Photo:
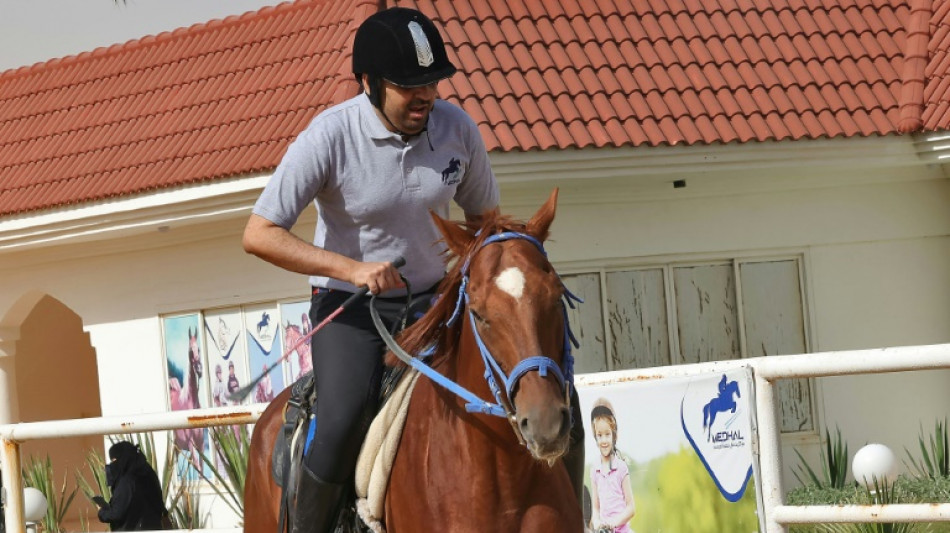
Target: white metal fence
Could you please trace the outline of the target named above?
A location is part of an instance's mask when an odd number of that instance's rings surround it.
[[[581,375],[576,378],[578,387],[696,375],[729,370],[740,367],[752,367],[755,390],[759,477],[766,533],[782,533],[791,524],[859,522],[931,522],[950,521],[950,503],[825,506],[787,506],[783,501],[780,429],[777,419],[776,381],[782,379],[820,377],[950,368],[950,344],[752,358],[748,359]],[[9,533],[24,533],[20,447],[23,441],[66,437],[115,434],[254,423],[267,405],[257,404],[252,406],[230,407],[119,417],[107,417],[0,425],[2,480],[7,496],[5,524]]]
[[[191,428],[200,428],[254,423],[266,408],[266,404],[255,404],[250,406],[238,406],[113,417],[103,417],[0,425],[0,463],[2,467],[2,482],[6,496],[5,513],[6,531],[10,533],[25,533],[23,498],[23,485],[21,474],[20,444],[24,441],[82,436],[120,434]],[[204,532],[219,531],[232,533],[241,529],[203,530]]]

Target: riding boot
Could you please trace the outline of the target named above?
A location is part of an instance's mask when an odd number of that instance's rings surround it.
[[[297,486],[296,499],[293,515],[291,533],[332,533],[335,526],[345,490],[345,485],[325,482],[311,472],[308,466],[302,465]]]

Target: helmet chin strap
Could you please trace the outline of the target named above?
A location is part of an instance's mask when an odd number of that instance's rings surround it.
[[[385,112],[383,105],[383,79],[375,76],[367,76],[367,82],[365,90],[372,104],[378,109],[380,114],[390,126],[392,131],[400,135],[405,142],[414,137],[425,133],[430,149],[434,151],[430,136],[427,131],[428,115],[426,119],[426,125],[418,132],[413,134],[405,132],[395,125]],[[363,84],[362,77],[358,76],[357,78],[361,88],[363,88]]]
[[[431,137],[428,133],[427,129],[429,116],[426,116],[426,122],[422,129],[415,133],[406,133],[393,123],[386,113],[383,107],[382,94],[379,95],[377,107],[380,113],[386,121],[391,127],[392,131],[400,135],[403,141],[408,142],[412,137],[420,136],[425,132],[431,152],[435,150],[431,142]]]

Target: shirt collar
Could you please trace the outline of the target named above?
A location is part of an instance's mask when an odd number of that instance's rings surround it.
[[[369,133],[370,138],[375,139],[385,139],[395,137],[399,135],[390,131],[385,127],[382,121],[376,114],[376,110],[365,93],[361,93],[358,98],[362,128]]]
[[[608,466],[605,471],[603,463],[598,462],[595,470],[603,474],[609,473],[615,471],[616,469],[614,465],[615,458],[612,454],[609,460]]]

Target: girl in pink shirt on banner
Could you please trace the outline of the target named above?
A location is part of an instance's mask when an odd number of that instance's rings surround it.
[[[595,403],[591,411],[591,424],[595,440],[600,453],[600,461],[591,472],[591,486],[592,520],[595,531],[607,530],[613,533],[633,533],[628,523],[635,514],[635,506],[628,467],[626,463],[619,455],[616,448],[617,436],[617,422],[611,405],[605,398],[600,398]]]

